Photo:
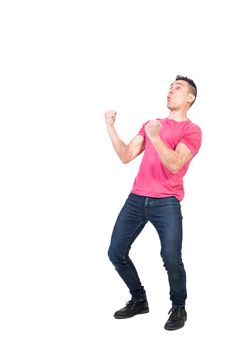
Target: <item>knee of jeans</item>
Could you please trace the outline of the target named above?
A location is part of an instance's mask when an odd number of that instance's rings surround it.
[[[114,265],[118,265],[119,264],[124,263],[125,260],[123,256],[122,258],[121,256],[117,249],[116,249],[111,246],[110,246],[108,250],[108,256],[110,260]]]
[[[181,259],[181,258],[170,256],[165,256],[167,257],[163,257],[164,266],[167,271],[170,272],[176,272],[181,270],[185,267],[183,267],[183,263]]]
[[[108,250],[108,256],[110,260],[113,264],[117,261],[117,257],[115,252],[113,248],[110,246]]]

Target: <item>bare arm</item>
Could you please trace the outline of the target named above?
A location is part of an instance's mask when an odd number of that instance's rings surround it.
[[[140,135],[135,136],[131,141],[129,144],[125,144],[120,138],[118,135],[114,126],[115,121],[116,117],[116,112],[112,111],[109,111],[105,112],[105,117],[107,126],[107,130],[109,134],[111,141],[115,151],[122,162],[125,164],[129,162],[139,155],[139,154],[143,152],[144,148],[144,137]]]
[[[186,163],[192,159],[192,153],[190,149],[183,143],[179,143],[176,148],[175,151],[168,148],[159,136],[159,132],[161,128],[160,122],[156,121],[151,121],[146,125],[145,129],[148,136],[151,140],[152,144],[153,144],[155,149],[159,155],[162,162],[172,173],[176,174]]]
[[[183,143],[179,143],[176,148],[175,151],[168,148],[161,139],[159,135],[158,137],[157,137],[153,140],[151,140],[163,163],[171,172],[175,174],[180,171],[183,166],[192,158],[192,153],[188,147],[184,144]]]

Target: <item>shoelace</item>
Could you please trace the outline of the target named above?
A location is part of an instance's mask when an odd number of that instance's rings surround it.
[[[130,308],[134,307],[137,302],[133,300],[131,300],[127,302],[126,306],[129,308]]]
[[[131,300],[127,302],[126,306],[129,310],[130,309],[134,308],[136,304],[140,303],[142,302],[138,302],[134,300]]]
[[[170,318],[172,319],[176,319],[180,318],[181,312],[181,308],[177,308],[173,307],[169,310],[168,314],[172,313],[171,314]]]

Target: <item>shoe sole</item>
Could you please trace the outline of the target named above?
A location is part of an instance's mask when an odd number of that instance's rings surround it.
[[[185,320],[184,324],[178,327],[168,327],[164,326],[164,329],[170,331],[172,331],[180,329],[184,327],[186,320]]]
[[[144,310],[138,313],[128,316],[122,316],[114,315],[114,318],[119,319],[124,319],[131,318],[137,315],[144,314],[149,312],[149,309],[145,310]]]
[[[174,328],[164,327],[165,330],[171,331],[178,330],[184,327],[184,325],[176,328]]]

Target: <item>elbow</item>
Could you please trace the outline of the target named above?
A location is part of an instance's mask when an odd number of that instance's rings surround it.
[[[131,156],[129,152],[125,152],[120,158],[122,163],[125,164],[129,163],[131,160]]]
[[[179,171],[179,169],[178,169],[172,168],[174,169],[170,169],[171,173],[173,174],[177,174]]]
[[[126,164],[130,162],[130,159],[126,157],[122,157],[121,160],[123,164]]]
[[[177,163],[173,163],[171,164],[170,165],[169,170],[170,170],[172,174],[177,174],[181,169],[181,165]]]

